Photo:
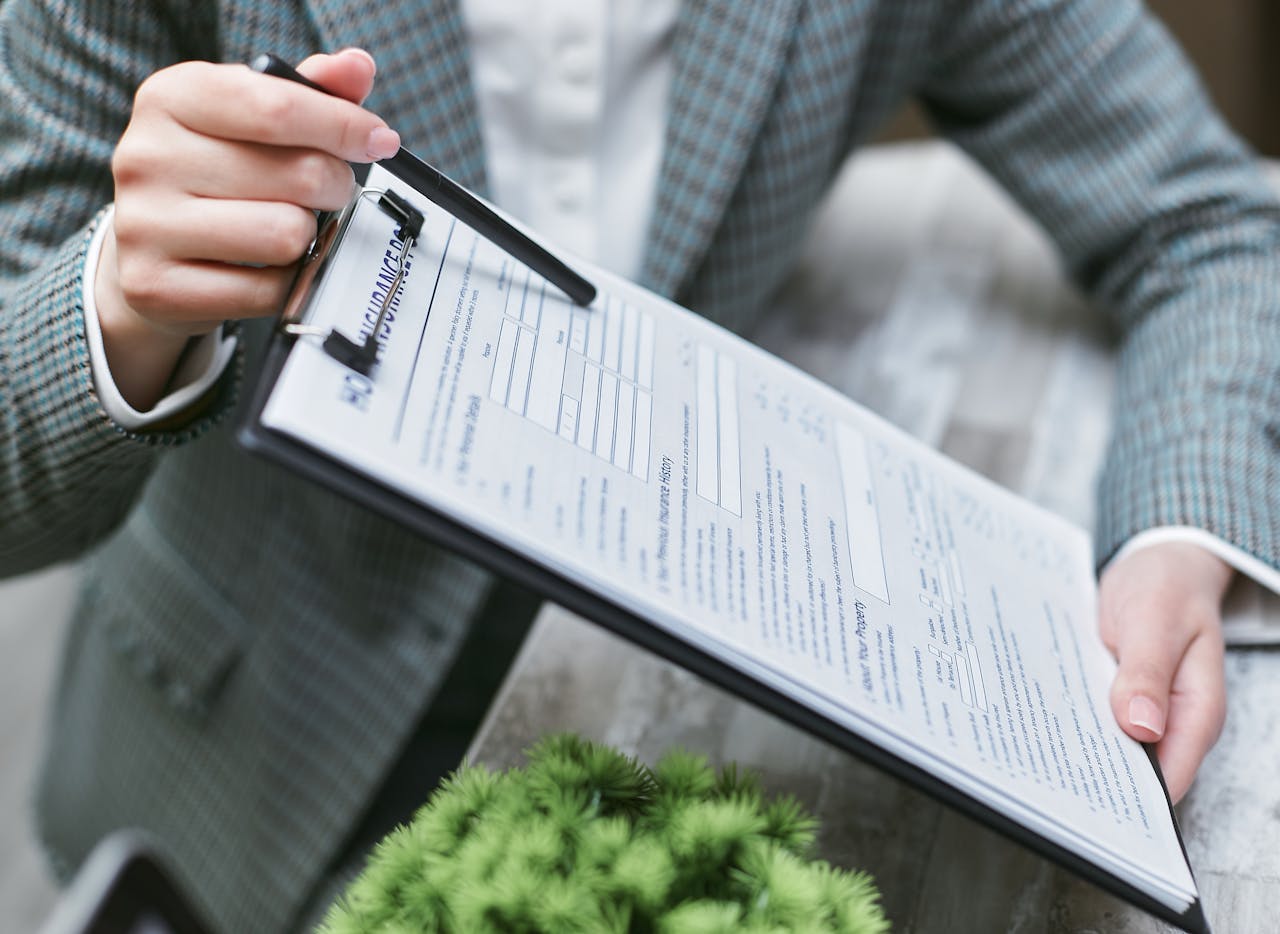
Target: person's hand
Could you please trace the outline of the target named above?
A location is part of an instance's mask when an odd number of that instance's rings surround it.
[[[1232,575],[1230,567],[1204,549],[1187,543],[1165,543],[1139,549],[1109,565],[1100,581],[1100,626],[1104,641],[1118,659],[1119,669],[1110,692],[1113,713],[1124,731],[1139,741],[1156,743],[1156,753],[1172,800],[1179,801],[1190,787],[1199,765],[1219,737],[1226,715],[1221,604]]]
[[[359,106],[373,86],[375,67],[372,57],[359,49],[309,57],[297,69],[336,96],[251,71],[247,66],[188,62],[159,71],[139,86],[130,122],[111,161],[116,190],[113,229],[106,235],[93,287],[111,375],[127,402],[142,411],[157,402],[189,337],[213,330],[222,320],[271,315],[280,308],[293,274],[292,268],[316,234],[315,210],[338,210],[348,202],[354,182],[348,162],[366,162],[394,155],[400,139],[381,118]]]

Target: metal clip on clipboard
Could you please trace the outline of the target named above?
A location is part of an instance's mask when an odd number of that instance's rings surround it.
[[[290,336],[323,336],[325,352],[342,364],[368,377],[377,361],[378,339],[386,314],[400,292],[410,252],[419,237],[424,220],[422,213],[392,190],[361,188],[339,215],[321,214],[318,234],[302,260],[279,327]],[[378,206],[398,223],[397,234],[402,243],[395,280],[382,301],[376,323],[362,344],[333,329],[326,330],[301,323],[311,285],[336,250],[361,200],[376,195]],[[483,203],[478,197],[402,147],[394,156],[381,163],[406,184],[548,280],[578,305],[589,306],[597,294],[594,286]],[[256,57],[249,65],[254,71],[295,82],[325,94],[329,91],[306,78],[277,56],[267,53]]]
[[[378,345],[377,336],[402,286],[411,252],[420,235],[424,220],[423,214],[391,189],[361,188],[340,214],[322,215],[317,236],[302,259],[296,279],[280,323],[280,330],[287,335],[323,337],[323,351],[345,366],[365,376],[370,374],[377,362]],[[401,244],[394,277],[381,303],[374,325],[361,344],[334,328],[328,329],[302,323],[312,284],[322,268],[335,253],[362,199],[376,199],[377,206],[397,222],[396,235]]]

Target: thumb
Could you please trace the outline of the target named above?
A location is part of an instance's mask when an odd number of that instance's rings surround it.
[[[1178,615],[1169,616],[1158,597],[1151,599],[1129,599],[1113,609],[1103,605],[1103,613],[1111,617],[1103,623],[1114,635],[1114,649],[1119,667],[1112,685],[1110,700],[1116,720],[1128,735],[1141,742],[1158,742],[1164,735],[1168,718],[1171,687],[1189,642],[1170,630]]]
[[[1124,731],[1136,740],[1154,743],[1171,796],[1176,802],[1188,789],[1199,766],[1223,727],[1226,704],[1219,606],[1232,572],[1213,555],[1194,547],[1170,543],[1149,547],[1119,560],[1105,571],[1100,586],[1100,622],[1105,641],[1117,657],[1118,667],[1110,698],[1114,716]]]
[[[298,72],[320,85],[333,94],[358,104],[362,103],[372,90],[376,73],[376,64],[371,54],[360,48],[349,48],[333,54],[320,53],[310,56],[297,66]]]

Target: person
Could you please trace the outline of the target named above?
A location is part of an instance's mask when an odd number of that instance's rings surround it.
[[[920,97],[939,130],[983,163],[1051,232],[1075,278],[1123,329],[1115,431],[1099,492],[1102,632],[1120,660],[1111,703],[1125,730],[1156,745],[1172,795],[1181,797],[1224,721],[1220,607],[1234,553],[1280,564],[1279,509],[1280,212],[1245,149],[1225,130],[1172,41],[1135,0],[1031,0],[1027,2],[638,0],[523,6],[484,0],[367,4],[319,0],[304,3],[8,0],[0,7],[0,302],[0,571],[9,574],[89,553],[85,587],[66,645],[40,788],[40,832],[54,860],[67,871],[112,827],[141,824],[166,841],[206,909],[226,931],[278,931],[302,923],[326,892],[326,876],[395,769],[493,584],[481,570],[234,448],[229,416],[256,366],[295,261],[314,232],[313,212],[345,202],[353,163],[387,157],[400,142],[565,244],[730,327],[749,328],[786,272],[810,216],[842,162],[908,94]],[[295,62],[333,96],[251,72],[240,63],[267,49]]]

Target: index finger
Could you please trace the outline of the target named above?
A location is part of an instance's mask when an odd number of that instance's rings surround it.
[[[160,105],[178,122],[189,130],[213,137],[272,145],[318,149],[350,162],[368,162],[393,155],[399,145],[399,137],[379,116],[352,102],[279,78],[258,73],[243,65],[219,65],[207,63],[187,63],[185,73],[170,80],[152,82],[151,94],[158,96]]]

